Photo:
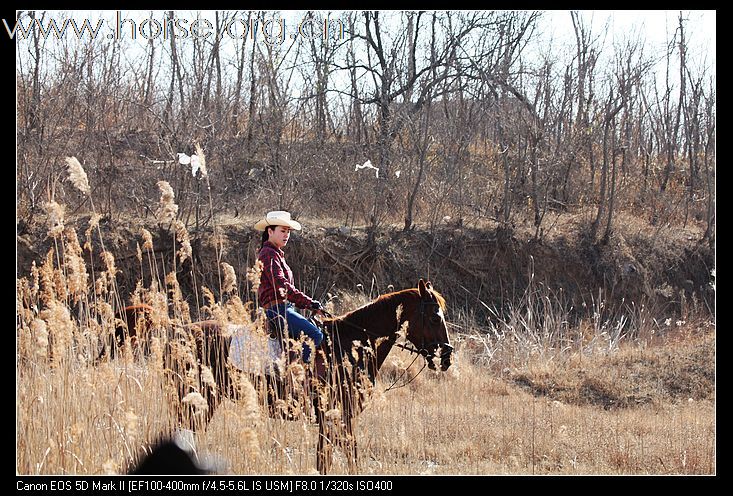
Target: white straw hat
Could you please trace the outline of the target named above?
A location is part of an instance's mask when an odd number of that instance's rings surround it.
[[[259,231],[264,231],[267,226],[273,226],[280,225],[289,227],[295,230],[301,230],[302,227],[300,223],[291,219],[291,214],[286,211],[272,211],[267,213],[266,217],[255,224],[254,228]]]

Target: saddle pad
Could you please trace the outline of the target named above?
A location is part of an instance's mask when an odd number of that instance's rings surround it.
[[[229,356],[229,362],[241,371],[259,375],[264,373],[269,375],[275,373],[275,362],[281,358],[282,348],[279,340],[267,336],[259,332],[252,326],[229,324],[229,331],[232,337]]]

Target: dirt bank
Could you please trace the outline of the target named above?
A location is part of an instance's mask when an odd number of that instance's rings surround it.
[[[697,242],[702,234],[693,228],[658,229],[633,218],[619,218],[617,229],[606,245],[589,242],[579,216],[568,216],[541,240],[532,239],[532,232],[508,231],[497,226],[473,228],[444,225],[431,230],[418,228],[409,232],[390,227],[379,232],[371,245],[363,229],[334,226],[301,218],[309,228],[293,236],[287,251],[288,260],[297,275],[299,286],[321,299],[329,291],[362,291],[375,296],[388,290],[390,285],[397,289],[414,285],[419,278],[428,278],[447,297],[452,307],[474,308],[480,316],[487,306],[500,308],[522,296],[530,282],[535,285],[544,284],[552,292],[560,292],[575,308],[602,298],[608,304],[616,305],[643,302],[669,309],[678,307],[683,299],[713,310],[714,294],[710,284],[715,252],[708,246]],[[217,259],[232,265],[237,270],[240,295],[250,294],[245,274],[254,262],[259,239],[249,218],[219,223],[216,237],[212,228],[190,232],[194,259],[176,267],[184,295],[192,295],[194,288],[205,285],[216,293],[219,287]],[[170,232],[150,222],[131,219],[108,222],[103,219],[100,226],[105,248],[113,253],[120,273],[118,279],[121,294],[126,298],[141,276],[146,286],[151,279],[147,254],[142,265],[136,256],[141,226],[153,233],[156,261],[160,270],[171,271],[174,242]],[[38,224],[19,226],[17,249],[17,269],[19,277],[27,274],[34,259],[39,264],[52,245],[40,218]],[[83,246],[89,218],[85,216],[66,223],[75,227]],[[101,245],[97,231],[93,231],[94,261],[99,264]]]

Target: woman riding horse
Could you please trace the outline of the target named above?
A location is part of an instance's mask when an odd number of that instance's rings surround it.
[[[258,259],[262,266],[258,296],[259,303],[270,320],[284,318],[287,323],[288,336],[297,341],[302,333],[311,338],[317,348],[323,339],[323,334],[319,328],[295,310],[295,308],[308,309],[322,315],[322,307],[319,301],[313,299],[295,287],[293,273],[285,260],[283,249],[287,244],[292,230],[301,230],[301,224],[291,219],[290,213],[285,211],[271,211],[261,220],[255,224],[254,228],[262,233],[262,243],[258,255]],[[304,342],[302,355],[304,362],[309,363],[311,350],[308,344]]]
[[[318,472],[327,473],[330,469],[333,446],[339,446],[346,456],[350,472],[356,472],[357,451],[353,421],[363,408],[368,392],[375,384],[377,373],[394,345],[424,358],[426,367],[445,371],[450,367],[453,349],[449,343],[445,318],[446,301],[429,283],[420,279],[417,287],[383,295],[374,301],[344,315],[324,318],[326,335],[315,355],[314,365],[318,379],[312,399],[316,420],[319,426],[317,464]],[[208,424],[221,400],[226,397],[236,400],[238,396],[237,380],[229,360],[232,341],[231,330],[212,320],[190,324],[174,329],[164,351],[165,368],[178,393],[177,409],[180,425],[192,430]],[[261,382],[268,397],[266,403],[272,407],[282,400],[283,383],[288,377],[266,376]],[[208,407],[203,418],[194,414],[193,407],[182,400],[194,391],[205,397]],[[190,371],[205,366],[210,370],[213,381],[203,379],[203,373],[193,374],[199,379],[192,384]],[[276,408],[271,408],[267,414],[282,418]],[[407,343],[397,343],[404,330]],[[136,310],[133,314],[135,319],[146,314]],[[141,324],[137,321],[130,328],[139,329]]]

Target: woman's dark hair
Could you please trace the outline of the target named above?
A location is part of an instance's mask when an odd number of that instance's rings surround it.
[[[268,241],[269,237],[269,230],[275,228],[275,226],[266,226],[265,230],[262,233],[260,250],[263,247],[265,242]]]

